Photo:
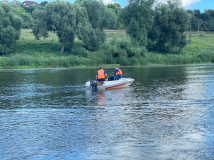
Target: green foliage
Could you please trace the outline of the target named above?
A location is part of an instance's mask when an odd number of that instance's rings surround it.
[[[186,39],[185,31],[187,31],[188,25],[188,15],[187,13],[182,7],[178,0],[176,1],[168,1],[168,4],[161,4],[156,7],[155,12],[153,27],[149,33],[150,42],[147,47],[151,50],[168,53],[180,53],[186,44],[187,44]]]
[[[116,3],[111,3],[113,4],[108,4],[107,7],[116,17],[115,21],[112,22],[114,23],[110,23],[107,28],[110,29],[120,29],[118,28],[122,25],[119,20],[119,16],[121,12],[121,6],[120,5]]]
[[[191,30],[194,31],[214,31],[214,22],[213,24],[214,18],[214,10],[210,9],[206,10],[204,12],[200,12],[200,10],[187,10],[188,13],[190,18]]]
[[[120,10],[120,6],[119,6],[116,4],[108,4],[107,7],[109,9],[117,16],[119,16]]]
[[[25,6],[26,5],[21,5],[24,10],[31,15],[33,14],[34,10],[39,9],[41,8],[35,5]]]
[[[16,54],[11,57],[0,57],[0,68],[10,68],[8,69],[14,68],[18,68],[22,67],[27,68],[38,68],[57,67],[66,67],[85,66],[91,65],[90,60],[82,57],[74,56],[58,57],[53,57],[53,56],[48,58],[46,57],[35,57],[27,55],[20,54]]]
[[[89,56],[89,52],[84,48],[79,45],[75,45],[74,48],[73,46],[71,51],[73,55],[78,55],[76,56],[84,57],[88,58]]]
[[[31,14],[26,12],[21,5],[20,6],[12,7],[12,9],[13,13],[21,18],[22,22],[22,28],[32,28],[33,22],[33,18]]]
[[[98,50],[101,44],[105,41],[106,37],[106,32],[105,34],[104,29],[111,25],[113,26],[116,22],[116,20],[115,16],[111,11],[107,10],[106,6],[102,3],[96,0],[82,0],[84,1],[76,2],[80,4],[82,8],[82,12],[83,16],[81,16],[82,19],[83,20],[79,20],[82,22],[78,27],[78,38],[83,41],[87,49],[93,51]],[[84,19],[82,17],[84,17],[87,19]]]
[[[75,1],[76,4],[80,4],[84,1],[82,0],[75,0]]]
[[[207,10],[202,14],[202,18],[204,21],[202,25],[202,26],[205,32],[206,31],[214,31],[214,23],[213,25],[214,17],[214,10]]]
[[[88,66],[92,65],[89,58],[84,57],[80,57],[79,54],[73,55],[67,52],[63,55],[59,55],[57,51],[60,47],[60,43],[59,43],[57,38],[59,38],[53,32],[49,32],[49,37],[45,39],[43,39],[36,41],[31,31],[32,30],[22,30],[21,38],[20,39],[17,43],[17,48],[16,53],[7,55],[5,56],[0,56],[0,68],[39,68],[60,67],[67,67],[84,66]],[[81,44],[79,43],[75,43],[74,48],[81,48]]]
[[[189,18],[190,23],[189,30],[193,31],[197,31],[202,30],[203,19],[202,21],[202,19],[200,10],[192,10],[194,11],[190,10],[187,10]]]
[[[86,10],[88,17],[90,23],[93,29],[101,30],[102,31],[107,27],[110,22],[115,20],[115,17],[113,13],[112,15],[112,11],[111,13],[104,4],[96,0],[85,0],[82,2],[82,6],[86,8]]]
[[[204,50],[199,53],[198,56],[199,59],[204,62],[210,62],[214,63],[214,53],[212,48],[211,48]]]
[[[99,32],[95,32],[97,31],[93,29],[89,23],[86,24],[88,25],[79,25],[78,34],[78,38],[84,42],[85,46],[88,50],[95,51],[93,50],[98,50],[101,42],[104,41],[104,38],[101,37],[105,37],[105,33],[104,35],[102,31],[99,35]]]
[[[65,53],[63,55],[59,55],[57,51],[60,49],[60,44],[58,41],[58,36],[53,32],[49,32],[49,36],[45,39],[41,39],[36,41],[30,29],[22,30],[21,38],[17,42],[16,53],[12,54],[4,55],[0,56],[0,68],[39,68],[62,67],[76,67],[105,66],[117,66],[121,65],[126,66],[140,65],[157,64],[180,64],[199,63],[214,62],[213,54],[212,49],[214,46],[214,34],[210,33],[203,33],[203,37],[199,34],[192,34],[192,43],[185,46],[184,50],[182,54],[164,54],[151,52],[147,52],[145,48],[138,45],[134,45],[128,36],[124,35],[124,32],[114,32],[114,34],[111,32],[107,32],[108,36],[107,42],[101,45],[100,49],[97,51],[89,51],[85,49],[81,41],[75,40],[71,50],[65,50]]]
[[[146,61],[151,64],[161,64],[172,65],[185,64],[189,64],[195,62],[195,63],[199,63],[201,61],[197,58],[189,55],[181,54],[182,55],[166,54],[165,55],[158,53],[149,53],[151,54],[146,54],[145,57],[145,61]]]
[[[35,37],[39,38],[40,36],[47,37],[47,31],[53,31],[57,33],[59,40],[62,44],[61,53],[65,52],[64,51],[64,47],[65,47],[67,43],[71,44],[74,42],[75,34],[77,27],[76,14],[76,10],[74,6],[69,2],[61,1],[55,1],[47,4],[45,8],[45,11],[37,10],[33,13],[36,22],[34,27],[33,28],[33,32],[35,36]]]
[[[44,18],[46,18],[43,16],[45,16],[44,12],[43,12],[39,10],[35,10],[33,13],[34,23],[32,30],[33,33],[37,40],[38,38],[38,40],[42,37],[47,38],[48,36],[48,27],[47,23]]]
[[[52,31],[57,33],[59,40],[62,44],[61,53],[64,53],[64,46],[72,47],[74,42],[75,37],[78,36],[79,40],[82,40],[88,50],[98,50],[100,46],[105,40],[106,36],[104,30],[109,24],[114,24],[114,18],[115,18],[111,12],[107,10],[106,6],[99,2],[95,0],[91,0],[87,1],[80,1],[73,4],[69,2],[61,1],[57,1],[51,2],[47,4],[44,11],[40,10],[35,10],[33,14],[35,20],[35,24],[33,28],[33,33],[38,40],[41,37],[48,37],[48,31]]]
[[[48,1],[44,1],[39,4],[44,7],[48,4]]]
[[[121,14],[121,18],[127,29],[126,30],[129,36],[133,39],[135,43],[139,43],[140,45],[145,46],[147,45],[147,36],[148,32],[151,28],[153,21],[152,16],[153,12],[152,7],[154,3],[154,0],[146,0],[148,1],[140,0],[130,0],[128,6],[124,8]]]
[[[17,17],[12,13],[11,6],[10,6],[6,4],[0,4],[0,18],[1,16],[0,23],[0,54],[7,54],[13,52],[16,44],[16,41],[19,39],[20,35],[21,26],[21,22],[20,18]]]
[[[21,6],[21,2],[18,0],[12,0],[10,3],[11,6],[14,7],[20,7]]]
[[[114,59],[113,62],[114,63],[120,64],[123,65],[136,65],[140,63],[139,60],[139,59],[143,58],[146,51],[145,47],[140,46],[136,45],[134,45],[129,37],[127,37],[120,40],[116,40],[118,39],[113,40],[107,48],[105,48],[106,52],[107,52],[106,55],[108,58],[109,59]]]

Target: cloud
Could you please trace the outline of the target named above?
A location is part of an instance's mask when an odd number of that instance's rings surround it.
[[[184,7],[188,7],[196,3],[202,1],[200,0],[182,0],[182,2]],[[159,2],[166,2],[169,0],[159,0]]]
[[[115,2],[111,0],[103,0],[103,3],[107,5],[108,4],[117,3],[119,2]]]
[[[195,3],[196,3],[202,0],[182,0],[183,4],[184,7],[188,7],[194,4]]]
[[[103,0],[104,5],[105,4],[109,4],[112,3],[112,0]]]

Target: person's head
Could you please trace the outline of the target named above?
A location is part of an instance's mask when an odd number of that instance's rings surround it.
[[[99,69],[103,69],[101,66]]]

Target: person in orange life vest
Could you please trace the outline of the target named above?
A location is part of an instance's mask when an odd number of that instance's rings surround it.
[[[122,72],[119,68],[115,68],[114,76],[114,80],[120,80],[118,79],[122,78]]]
[[[104,71],[102,67],[99,67],[101,68],[97,71],[96,75],[96,79],[99,81],[105,81],[105,79],[107,76],[106,72]]]

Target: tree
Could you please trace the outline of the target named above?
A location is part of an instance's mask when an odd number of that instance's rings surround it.
[[[62,43],[62,45],[60,53],[64,53],[64,49],[67,44],[73,45],[75,36],[76,34],[77,26],[80,21],[77,21],[76,16],[76,10],[74,6],[70,2],[62,1],[53,1],[55,2],[50,2],[46,5],[45,10],[46,11],[36,10],[33,14],[33,15],[35,19],[35,24],[33,28],[33,33],[38,40],[41,36],[46,37],[48,36],[48,31],[51,31],[56,32],[60,42]]]
[[[76,5],[77,4],[81,4],[84,0],[75,0]]]
[[[79,27],[78,38],[84,42],[86,46],[87,49],[92,50],[96,50],[99,48],[100,44],[104,42],[106,37],[106,32],[105,34],[104,29],[108,27],[110,25],[114,25],[116,22],[116,18],[114,14],[110,11],[107,8],[104,4],[96,0],[85,0],[81,1],[78,1],[82,8],[83,6],[84,14],[87,18],[87,19],[82,20],[82,24]]]
[[[39,4],[44,7],[48,4],[48,1],[44,1]]]
[[[10,4],[14,7],[20,7],[21,6],[21,2],[18,0],[13,0],[13,2],[12,0]]]
[[[42,8],[36,5],[34,5],[26,6],[22,4],[23,5],[21,5],[26,12],[32,15],[34,10]]]
[[[207,10],[204,10],[206,11],[202,14],[202,18],[204,22],[203,25],[204,30],[207,31],[214,31],[214,10],[209,10],[211,9]]]
[[[107,7],[109,9],[114,13],[115,13],[116,16],[118,16],[120,12],[120,8],[121,8],[119,4],[113,3],[112,4],[108,4]]]
[[[116,3],[111,3],[113,4],[108,4],[107,7],[111,12],[115,14],[116,18],[116,24],[114,25],[110,24],[108,27],[108,29],[118,29],[122,27],[122,24],[120,22],[119,16],[121,12],[121,8],[120,4]]]
[[[123,9],[121,15],[122,20],[126,27],[126,31],[131,38],[137,43],[144,47],[146,46],[148,41],[147,36],[148,33],[151,28],[153,21],[152,17],[153,13],[152,6],[153,8],[154,0],[129,0],[129,2],[128,6]]]
[[[66,45],[73,46],[74,40],[76,36],[83,41],[87,49],[91,50],[95,50],[99,48],[100,44],[104,42],[105,36],[104,28],[109,25],[110,22],[114,23],[114,18],[113,14],[109,11],[107,9],[103,4],[95,0],[90,0],[86,1],[78,1],[74,4],[69,3],[71,2],[59,1],[51,2],[47,4],[44,11],[40,10],[36,10],[33,14],[35,20],[35,24],[33,28],[33,33],[38,40],[41,37],[48,37],[48,31],[52,31],[57,33],[59,40],[62,44],[61,53],[63,53]]]
[[[26,12],[21,6],[20,4],[20,6],[12,7],[12,9],[13,13],[21,18],[22,24],[22,28],[32,28],[33,22],[33,18],[31,14]]]
[[[201,19],[202,14],[201,14],[200,10],[193,10],[193,11],[194,16],[198,19]]]
[[[190,27],[189,31],[191,28],[191,31],[197,31],[198,29],[199,18],[198,20],[197,18],[194,14],[194,11],[190,10],[187,10],[187,11],[189,18],[190,24],[189,29]]]
[[[0,4],[0,18],[1,16],[0,23],[0,54],[6,54],[10,53],[14,51],[14,48],[16,44],[16,41],[20,38],[21,28],[21,22],[20,18],[17,17],[12,13],[11,6],[10,6],[6,4]]]
[[[154,21],[153,26],[150,32],[149,31],[149,36],[150,42],[148,46],[147,45],[148,49],[163,52],[175,52],[180,53],[182,49],[186,44],[186,37],[185,32],[186,30],[187,32],[189,23],[188,22],[188,13],[183,9],[181,4],[179,0],[172,0],[165,4],[160,4],[156,7],[154,17]]]

